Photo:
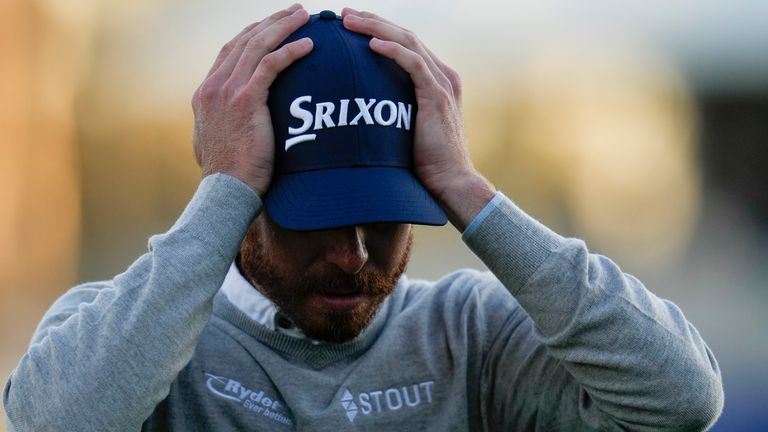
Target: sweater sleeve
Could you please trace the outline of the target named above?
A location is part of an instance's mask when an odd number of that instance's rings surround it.
[[[45,315],[35,332],[29,347],[6,383],[3,398],[9,426],[17,432],[36,431],[123,431],[138,430],[157,404],[167,396],[172,381],[192,357],[196,342],[212,311],[213,298],[219,288],[252,220],[261,208],[261,201],[255,192],[239,180],[223,174],[214,174],[203,179],[193,198],[176,223],[167,233],[149,238],[149,251],[132,264],[126,271],[108,282],[84,285],[71,289],[55,302]]]
[[[490,342],[483,374],[486,419],[494,430],[704,430],[712,424],[722,410],[723,396],[720,371],[712,353],[693,326],[675,305],[652,294],[636,278],[624,273],[609,258],[589,253],[583,241],[561,237],[527,215],[499,193],[464,233],[463,239],[512,294],[526,313],[511,315]]]

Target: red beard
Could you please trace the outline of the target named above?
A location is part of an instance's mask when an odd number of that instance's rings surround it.
[[[237,259],[237,264],[243,276],[266,296],[275,303],[279,311],[290,319],[309,338],[335,343],[341,343],[352,339],[365,329],[373,318],[383,302],[393,291],[399,278],[405,270],[408,262],[413,239],[412,234],[408,236],[408,243],[402,258],[393,272],[388,275],[376,270],[365,268],[355,275],[345,273],[338,268],[332,265],[319,274],[292,272],[288,275],[283,274],[265,251],[257,229],[251,229],[248,238]],[[318,304],[318,295],[361,295],[364,300],[350,310],[338,310],[331,308],[325,308]]]

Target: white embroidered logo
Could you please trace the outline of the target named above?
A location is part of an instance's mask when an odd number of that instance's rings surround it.
[[[367,125],[377,124],[383,126],[390,126],[396,123],[395,127],[410,130],[412,105],[388,100],[382,100],[359,98],[352,99],[357,109],[357,114],[349,121],[349,111],[350,99],[340,99],[339,104],[339,111],[334,122],[333,115],[336,110],[336,104],[332,102],[320,102],[315,105],[314,113],[301,105],[312,103],[312,96],[308,95],[296,98],[290,105],[290,113],[294,118],[302,121],[301,127],[288,127],[288,134],[294,136],[285,141],[285,152],[297,144],[308,141],[314,141],[317,137],[316,133],[304,134],[311,128],[317,130],[342,126],[357,126],[361,120]]]
[[[435,381],[426,381],[415,384],[378,390],[373,390],[359,393],[355,396],[349,389],[345,389],[341,396],[340,401],[349,421],[353,424],[358,413],[367,416],[376,415],[384,412],[415,408],[424,404],[431,404],[433,400],[432,395],[432,388]]]
[[[354,403],[352,394],[347,388],[341,398],[341,403],[345,410],[348,418],[350,422],[353,422],[357,414],[358,410],[357,405]]]
[[[208,389],[215,395],[222,398],[242,403],[242,406],[250,411],[287,426],[292,426],[293,422],[287,409],[283,402],[275,398],[268,397],[263,390],[256,391],[249,389],[238,381],[221,376],[205,373],[208,378],[206,384]]]

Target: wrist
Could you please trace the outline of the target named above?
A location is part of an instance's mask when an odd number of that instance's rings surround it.
[[[218,173],[225,174],[235,178],[247,185],[260,197],[264,197],[269,186],[271,179],[253,175],[249,170],[227,169],[204,169],[202,172],[202,177],[206,177],[213,174]]]
[[[463,174],[451,176],[447,181],[442,183],[442,188],[433,192],[433,196],[437,199],[452,225],[462,233],[479,212],[492,200],[496,193],[495,187],[476,171],[472,170]]]

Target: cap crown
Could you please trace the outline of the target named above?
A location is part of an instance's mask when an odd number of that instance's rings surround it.
[[[275,137],[276,175],[331,168],[375,166],[408,167],[412,166],[412,146],[417,106],[411,77],[395,62],[372,51],[369,46],[370,38],[345,29],[340,18],[331,12],[326,11],[318,15],[311,16],[309,22],[291,35],[284,43],[310,36],[315,46],[310,53],[281,72],[270,88],[268,101]]]

